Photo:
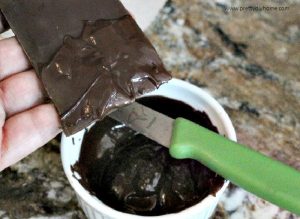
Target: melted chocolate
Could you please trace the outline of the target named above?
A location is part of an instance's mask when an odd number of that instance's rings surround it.
[[[171,77],[164,67],[154,48],[144,35],[130,15],[125,15],[124,17],[114,20],[99,20],[95,22],[87,22],[80,39],[66,38],[63,46],[58,52],[52,61],[43,71],[41,77],[47,91],[62,116],[62,123],[66,134],[71,134],[88,126],[94,121],[98,119],[102,119],[114,109],[134,101],[136,97],[156,89],[163,83],[168,81]],[[62,98],[62,94],[67,97],[69,98]]]
[[[66,135],[71,135],[86,127],[96,120],[101,120],[115,108],[131,103],[138,97],[143,94],[154,90],[172,78],[165,69],[156,51],[124,7],[118,0],[66,0],[62,1],[50,0],[4,0],[0,1],[0,6],[11,27],[15,33],[41,79],[49,96],[54,103],[61,118],[63,128]]]
[[[109,118],[105,118],[103,121],[99,122],[88,131],[84,138],[79,161],[73,168],[82,176],[81,183],[90,191],[106,204],[117,210],[129,213],[141,215],[159,215],[178,212],[199,202],[209,194],[214,194],[224,183],[223,179],[198,162],[193,160],[178,160],[171,158],[166,148],[123,125]],[[191,107],[181,102],[162,97],[147,97],[139,100],[139,102],[154,109],[174,118],[180,116],[192,120],[213,131],[217,132],[216,127],[212,125],[207,115],[203,112],[196,111]]]

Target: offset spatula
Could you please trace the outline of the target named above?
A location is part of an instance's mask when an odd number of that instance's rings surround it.
[[[183,118],[172,119],[143,105],[136,103],[130,105],[119,109],[111,114],[110,117],[125,124],[135,130],[143,134],[147,137],[169,148],[171,155],[175,158],[180,159],[184,159],[188,158],[197,160],[217,173],[235,184],[260,197],[292,212],[300,215],[300,172],[280,162],[263,155],[245,146],[241,145]]]

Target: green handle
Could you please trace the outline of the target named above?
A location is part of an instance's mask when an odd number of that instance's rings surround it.
[[[174,124],[172,140],[170,147],[170,153],[174,158],[181,159],[189,158],[197,160],[220,175],[229,180],[233,183],[260,197],[292,212],[300,215],[300,172],[278,161],[272,159],[257,152],[206,129],[188,120],[181,118],[177,118]]]

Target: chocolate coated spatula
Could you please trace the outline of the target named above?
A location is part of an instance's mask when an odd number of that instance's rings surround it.
[[[134,103],[126,107],[121,108],[111,114],[110,117],[116,120],[124,123],[135,130],[163,145],[170,148],[170,154],[175,158],[180,159],[184,159],[188,158],[197,160],[233,183],[256,195],[281,207],[300,215],[300,172],[280,162],[263,155],[245,146],[241,145],[183,118],[178,118],[174,120],[149,108],[137,103]]]

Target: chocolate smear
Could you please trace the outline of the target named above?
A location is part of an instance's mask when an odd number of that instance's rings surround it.
[[[66,135],[71,135],[85,128],[93,122],[102,119],[114,109],[130,103],[140,96],[156,89],[162,84],[171,79],[156,51],[134,20],[120,2],[116,0],[65,0],[61,1],[51,0],[0,0],[1,10],[25,51],[43,83],[49,97],[54,103],[61,118],[62,126]]]

